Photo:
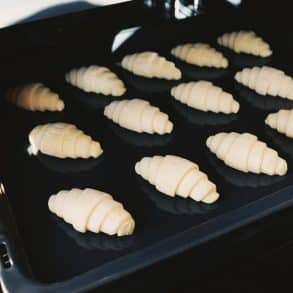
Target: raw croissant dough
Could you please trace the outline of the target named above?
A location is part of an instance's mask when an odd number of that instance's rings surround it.
[[[229,48],[233,50],[237,53],[245,53],[263,57],[269,57],[272,53],[271,49],[268,43],[266,43],[263,39],[258,36],[252,31],[240,31],[238,32],[226,33],[217,39],[218,44]]]
[[[75,230],[83,233],[89,231],[96,233],[102,232],[111,235],[117,234],[117,236],[131,235],[133,232],[135,227],[135,223],[132,217],[124,208],[122,204],[114,200],[111,195],[94,189],[88,188],[82,190],[74,188],[70,190],[64,190],[59,192],[55,195],[50,196],[48,203],[49,210],[54,213],[59,217],[63,218],[67,223],[72,224]]]
[[[284,134],[290,138],[293,138],[293,109],[289,110],[281,110],[275,113],[272,113],[267,116],[264,122],[272,128],[283,134]]]
[[[74,125],[72,124],[57,122],[59,123],[51,123],[37,126],[33,128],[29,135],[29,140],[31,145],[31,149],[32,153],[36,155],[39,151],[45,154],[56,157],[61,158],[88,158],[92,157],[96,158],[100,156],[103,152],[99,142],[93,141],[91,137],[85,134]]]
[[[263,173],[269,175],[285,175],[287,171],[287,164],[285,160],[279,157],[276,151],[268,147],[266,143],[259,141],[257,137],[249,133],[240,133],[232,132],[228,133],[222,132],[208,138],[206,142],[207,147],[220,159],[223,160],[226,165],[243,172],[250,172],[258,174]]]
[[[40,83],[31,83],[23,86],[14,88],[9,90],[7,94],[7,99],[12,103],[16,105],[21,108],[32,111],[62,111],[64,108],[64,103],[59,97],[59,95],[53,92],[42,84]]]
[[[171,50],[171,54],[184,61],[188,63],[196,65],[201,67],[204,66],[209,67],[224,68],[228,68],[228,61],[221,52],[216,50],[207,44],[201,43],[189,43],[181,45],[176,47]]]
[[[120,80],[116,74],[111,71],[106,67],[93,65],[88,67],[82,67],[78,69],[73,69],[67,73],[65,77],[66,81],[72,85],[77,87],[87,92],[91,92],[99,94],[116,96],[120,96],[124,94],[126,90],[124,83]]]
[[[171,89],[171,94],[174,98],[182,103],[187,105],[191,107],[205,112],[210,111],[218,113],[221,112],[228,114],[229,113],[237,113],[239,110],[239,103],[233,99],[232,95],[228,93],[223,91],[220,87],[214,86],[211,82],[207,81],[199,81],[195,82],[182,83],[176,86]]]
[[[177,68],[173,62],[167,60],[165,57],[160,56],[155,52],[147,51],[145,52],[132,54],[124,57],[121,63],[122,67],[127,70],[137,75],[143,76],[149,78],[158,78],[170,80],[177,80],[181,78],[181,71]]]
[[[135,168],[136,173],[155,186],[157,190],[167,195],[174,197],[176,194],[184,198],[189,197],[196,201],[201,201],[205,203],[213,203],[219,198],[219,194],[217,192],[215,184],[208,180],[208,178],[206,174],[200,171],[198,165],[186,159],[172,155],[167,155],[165,156],[161,156],[145,157],[140,161],[136,163]]]
[[[281,70],[266,66],[261,67],[245,68],[242,71],[238,72],[235,76],[236,81],[246,86],[255,91],[259,94],[264,95],[278,96],[292,100],[293,100],[293,79],[289,76],[285,75],[285,73]]]
[[[160,109],[151,105],[149,102],[141,99],[134,99],[128,100],[115,101],[106,106],[104,111],[104,115],[108,118],[122,127],[141,133],[141,132],[145,132],[151,134],[155,133],[162,134],[171,133],[173,129],[173,123],[169,119],[168,115],[160,111]]]

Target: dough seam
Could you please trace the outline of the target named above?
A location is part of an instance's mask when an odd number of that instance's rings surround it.
[[[251,145],[249,148],[248,153],[247,151],[246,162],[246,167],[245,169],[248,173],[249,168],[248,167],[249,158],[250,154],[254,148],[255,144],[259,141],[256,139]]]
[[[175,189],[175,195],[176,195],[180,186],[184,179],[189,173],[195,169],[197,169],[193,166],[191,166],[182,176],[178,182],[178,183]]]

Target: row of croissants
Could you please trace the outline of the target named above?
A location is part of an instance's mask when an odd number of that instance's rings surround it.
[[[116,201],[108,194],[97,190],[89,189],[82,190],[78,189],[57,192],[49,198],[48,206],[51,211],[72,225],[78,231],[83,232],[90,231],[96,233],[102,232],[111,235],[123,236],[132,234],[135,226],[134,218],[124,208],[122,204]],[[219,196],[216,186],[200,168],[196,163],[182,157],[174,155],[157,155],[150,157],[144,157],[134,165],[135,172],[150,183],[160,192],[171,197],[178,196],[207,204],[211,204],[218,200]],[[257,174],[277,175],[281,176],[287,174],[287,162],[278,155],[277,151],[269,147],[266,143],[261,141],[254,134],[232,132],[228,133],[222,132],[209,137],[206,141],[207,148],[228,166],[245,173],[250,172]],[[39,152],[60,158],[98,158],[102,153],[102,149],[99,143],[73,125],[59,122],[36,126],[29,135],[32,151],[35,155]]]
[[[115,201],[110,194],[89,188],[83,190],[75,188],[71,190],[63,190],[54,195],[50,196],[48,203],[50,211],[63,219],[78,231],[83,233],[89,231],[96,233],[102,232],[111,235],[123,236],[130,235],[134,232],[135,222],[131,215],[120,202]],[[157,155],[150,157],[144,157],[134,165],[135,172],[155,187],[160,192],[171,197],[179,196],[183,198],[189,198],[197,202],[211,204],[218,200],[220,196],[215,185],[204,172],[200,170],[198,164],[182,157],[174,155]],[[244,172],[263,173],[270,175],[284,175],[287,171],[287,164],[285,160],[278,156],[277,152],[269,147],[254,135],[247,133],[235,133],[237,132],[226,133],[222,132],[208,138],[206,142],[209,149],[213,152],[229,166]]]
[[[80,189],[75,188],[71,190],[63,190],[51,196],[48,202],[49,210],[74,227],[79,232],[90,231],[96,233],[102,232],[111,235],[123,236],[132,234],[135,227],[133,216],[124,208],[123,204],[113,199],[110,194],[92,188]],[[194,161],[175,155],[155,155],[151,157],[144,157],[134,165],[135,172],[155,187],[158,191],[171,197],[177,196],[212,205],[220,196],[215,185]],[[206,147],[228,166],[242,172],[284,176],[287,172],[287,163],[277,152],[251,133],[221,132],[207,138]],[[30,150],[32,154],[41,153],[62,159],[67,158],[98,158],[103,152],[101,144],[72,124],[59,122],[40,125],[33,128],[29,134]],[[104,115],[118,125],[134,132],[161,135],[171,133],[174,126],[168,115],[145,100],[136,98],[110,102],[104,109]],[[171,90],[169,94],[182,103],[199,111],[229,114],[238,112],[241,107],[230,93],[208,81],[200,80],[177,84]],[[243,69],[235,75],[235,80],[262,95],[277,96],[293,100],[293,79],[280,70],[272,67],[264,66]],[[67,82],[83,91],[106,95],[121,96],[127,91],[124,82],[108,68],[94,65],[71,70],[65,77]],[[149,78],[157,78],[169,80],[181,80],[181,71],[170,61],[154,52],[142,52],[125,56],[121,62],[122,67],[134,74]],[[63,111],[64,104],[59,95],[40,83],[35,83],[8,90],[7,99],[18,106],[31,111]],[[203,43],[179,45],[171,50],[172,55],[190,64],[218,68],[226,68],[229,62],[222,53]],[[218,44],[229,48],[238,53],[245,53],[268,58],[272,53],[270,46],[253,32],[241,31],[225,34],[217,39]],[[269,114],[265,120],[266,124],[293,139],[293,109]]]
[[[174,126],[168,115],[160,110],[159,108],[152,105],[148,101],[137,98],[132,99],[125,99],[109,103],[104,110],[104,115],[115,123],[122,127],[139,133],[158,134],[162,135],[171,133]],[[201,80],[182,83],[172,88],[171,93],[174,99],[192,108],[205,112],[210,111],[216,113],[223,113],[225,114],[238,113],[240,106],[230,93],[226,92],[221,88],[208,81]],[[64,104],[58,97],[58,95],[52,92],[41,84],[36,83],[25,86],[22,88],[16,88],[8,92],[9,99],[18,105],[31,110],[43,110],[47,109],[54,110],[63,110]],[[281,74],[274,69],[269,67],[264,67],[259,70],[260,74],[255,77],[257,85],[264,87],[273,94],[279,95],[275,87],[286,84],[289,86],[292,82],[292,89],[282,90],[282,93],[293,94],[293,80],[286,75],[283,83],[281,78]],[[293,109],[289,110],[279,110],[278,112],[269,114],[265,119],[265,123],[272,128],[285,135],[291,138],[293,137]],[[236,74],[236,79],[250,86],[254,85],[251,76],[256,75],[256,66],[252,69],[245,69],[241,72]],[[275,72],[280,78],[276,82],[269,83],[270,72]]]
[[[140,132],[163,134],[172,132],[173,124],[169,119],[168,115],[160,111],[160,109],[141,99],[136,99],[115,101],[106,106],[104,112],[105,116],[121,126],[133,131]],[[194,109],[206,112],[208,111],[227,114],[238,113],[240,108],[239,104],[232,95],[209,81],[200,80],[181,83],[171,88],[170,93],[176,100]],[[259,94],[283,97],[293,100],[293,79],[280,70],[266,66],[260,67],[246,68],[236,74],[235,79],[240,83],[254,90]],[[7,96],[8,100],[22,108],[33,111],[60,111],[64,109],[64,104],[58,95],[40,83],[34,83],[9,90]],[[67,75],[66,79],[86,91],[96,90],[100,89],[109,95],[109,89],[114,94],[122,93],[123,82],[112,72],[105,67],[91,66],[87,68],[74,69]],[[265,121],[267,125],[292,138],[293,128],[292,122],[293,116],[292,111],[286,110],[280,110],[279,112],[270,114]],[[148,62],[143,65],[148,68]]]
[[[275,150],[268,147],[266,143],[261,141],[254,135],[249,133],[225,132],[220,132],[207,138],[206,145],[209,149],[212,152],[228,166],[245,173],[250,172],[257,174],[263,173],[269,175],[285,175],[287,171],[287,165],[284,159],[280,158]],[[102,148],[99,142],[94,140],[89,136],[72,124],[60,122],[55,122],[36,126],[29,132],[30,153],[36,155],[40,152],[47,155],[62,159],[69,158],[75,159],[80,158],[86,159],[89,158],[98,158],[103,152]]]

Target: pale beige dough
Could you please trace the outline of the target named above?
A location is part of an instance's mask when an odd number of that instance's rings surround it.
[[[200,171],[197,164],[181,157],[172,155],[168,155],[162,156],[145,157],[135,164],[135,172],[152,184],[161,192],[172,197],[176,195],[186,198],[189,197],[196,201],[199,201],[210,204],[216,201],[219,197],[215,184],[208,180],[207,175]]]
[[[258,36],[252,31],[239,31],[237,32],[225,33],[217,39],[218,44],[227,47],[231,49],[237,53],[245,53],[254,55],[262,57],[268,57],[272,55],[272,51],[268,43],[265,42],[262,38]]]
[[[64,102],[60,98],[58,94],[52,91],[41,83],[31,83],[25,85],[8,90],[6,97],[7,97],[7,100],[19,107],[31,111],[62,111],[64,108]]]
[[[289,110],[279,110],[278,112],[269,114],[265,119],[265,123],[274,129],[290,138],[293,138],[293,109]]]
[[[122,80],[120,80],[116,74],[112,72],[109,68],[101,66],[92,65],[88,67],[82,67],[78,69],[73,69],[66,74],[65,78],[67,82],[74,86],[78,87],[86,92],[91,92],[106,95],[119,96],[123,95],[126,91],[125,85]]]
[[[49,210],[73,226],[75,230],[84,233],[88,231],[96,233],[102,232],[109,235],[115,235],[119,236],[130,235],[133,233],[135,227],[135,223],[132,217],[124,208],[122,204],[114,200],[111,195],[101,191],[89,188],[83,189],[78,189],[74,189],[61,191],[54,195],[50,196],[48,203]]]
[[[32,129],[29,135],[29,140],[31,145],[31,149],[32,153],[36,155],[39,151],[44,154],[60,158],[89,158],[91,157],[96,158],[100,156],[103,151],[99,143],[95,141],[89,136],[84,133],[72,124],[58,122],[56,123],[51,123],[37,126]]]
[[[182,83],[176,86],[171,89],[171,94],[175,99],[188,106],[205,112],[210,111],[217,113],[221,112],[226,114],[233,113],[237,113],[239,110],[239,103],[235,100],[231,94],[224,91],[220,87],[214,86],[211,82],[207,81],[198,81],[194,82]]]
[[[141,99],[133,99],[131,100],[127,100],[115,101],[106,106],[104,112],[105,116],[121,126],[130,130],[135,131],[140,133],[145,132],[151,134],[157,133],[158,134],[162,134],[171,133],[173,129],[173,123],[169,119],[168,115],[160,111],[160,109],[151,105],[149,102]]]
[[[280,157],[276,151],[270,148],[263,142],[258,140],[256,136],[249,133],[239,133],[233,132],[227,133],[223,132],[212,136],[207,139],[206,144],[210,151],[214,153],[219,159],[223,160],[226,165],[243,172],[250,172],[258,174],[263,173],[269,175],[285,175],[287,172],[287,164],[285,160]]]
[[[245,68],[241,71],[237,72],[235,76],[235,80],[243,85],[248,87],[256,92],[261,95],[266,95],[277,96],[288,99],[293,100],[293,81],[292,77],[288,76],[282,71],[278,69],[269,66],[257,67],[257,66],[252,68]]]
[[[143,76],[149,78],[158,78],[170,80],[176,80],[181,79],[181,71],[177,68],[173,62],[167,60],[166,58],[159,55],[155,52],[147,51],[145,52],[132,54],[124,57],[120,65],[125,69],[137,75]]]
[[[228,67],[228,61],[222,53],[213,48],[209,45],[204,43],[188,43],[179,45],[171,50],[171,54],[180,59],[188,63],[202,67],[205,66],[205,67],[226,68]]]

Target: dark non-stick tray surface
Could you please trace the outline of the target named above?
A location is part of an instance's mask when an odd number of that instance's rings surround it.
[[[86,289],[103,284],[128,273],[197,245],[293,203],[292,170],[293,145],[291,141],[265,126],[263,120],[268,112],[291,107],[293,103],[283,99],[259,96],[247,89],[236,84],[233,79],[234,73],[242,67],[266,63],[284,70],[292,76],[291,52],[292,38],[289,31],[283,31],[281,22],[277,25],[253,15],[249,16],[235,8],[199,15],[187,20],[157,23],[153,25],[146,25],[114,54],[109,50],[114,36],[120,29],[144,20],[145,12],[132,4],[126,4],[93,12],[20,26],[2,33],[4,39],[10,40],[11,44],[5,43],[6,50],[1,58],[1,175],[13,212],[27,259],[36,282],[20,276],[15,263],[10,268],[1,270],[7,288],[17,289],[16,285],[29,292],[36,290],[69,291]],[[272,45],[275,54],[269,60],[243,55],[236,55],[227,50],[220,49],[229,58],[231,65],[228,70],[204,70],[175,61],[185,74],[183,80],[209,79],[231,93],[242,104],[238,115],[218,115],[192,110],[172,99],[167,90],[177,82],[146,80],[122,71],[117,64],[121,57],[130,52],[152,49],[170,58],[169,51],[172,46],[184,42],[205,41],[216,47],[215,38],[220,34],[235,29],[253,29]],[[103,116],[103,107],[113,99],[85,93],[64,83],[64,74],[68,69],[89,64],[109,65],[126,83],[128,90],[124,98],[140,97],[148,100],[169,115],[175,126],[173,134],[159,137],[133,133],[118,127]],[[133,236],[120,238],[88,233],[80,234],[48,211],[47,198],[58,190],[73,188],[93,187],[110,193],[130,211],[136,222],[136,229]],[[194,201],[168,197],[161,194],[135,174],[134,165],[141,157],[155,154],[176,154],[197,162],[210,179],[217,184],[222,199],[212,205],[199,204]],[[244,174],[227,167],[206,149],[205,141],[208,136],[221,131],[251,132],[277,150],[288,162],[289,172],[285,177]],[[34,125],[53,121],[72,122],[101,143],[105,153],[97,160],[59,160],[44,155],[30,156],[27,152],[28,142],[27,135]],[[11,106],[5,102],[3,93],[7,87],[30,81],[41,81],[60,93],[66,104],[65,113],[30,113]]]

